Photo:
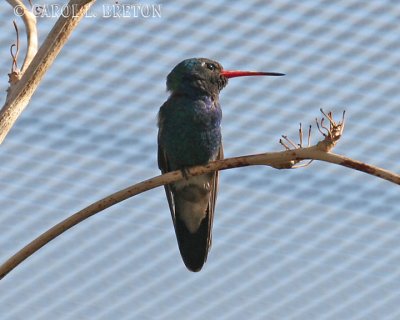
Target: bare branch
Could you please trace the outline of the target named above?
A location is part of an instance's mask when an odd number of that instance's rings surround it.
[[[222,170],[253,165],[264,165],[276,167],[283,163],[308,159],[319,160],[336,164],[361,171],[400,185],[400,175],[392,173],[386,170],[376,167],[339,155],[325,152],[325,148],[320,142],[315,146],[285,151],[259,154],[226,159],[213,162],[203,166],[198,166],[190,168],[186,171],[187,176],[193,176],[200,175],[218,170]],[[181,169],[154,177],[117,192],[98,201],[92,204],[49,229],[22,249],[0,266],[0,280],[27,258],[53,239],[82,221],[101,211],[129,198],[146,191],[163,185],[175,182],[183,178]]]
[[[27,105],[47,70],[48,70],[73,31],[95,0],[70,0],[63,12],[41,47],[27,68],[19,82],[15,84],[8,94],[6,102],[0,112],[0,142],[1,144],[17,119]],[[12,2],[21,2],[16,0]]]
[[[343,132],[344,120],[344,113],[342,120],[337,123],[333,120],[331,112],[326,115],[321,109],[321,111],[329,121],[329,130],[326,126],[326,132],[321,132],[325,138],[314,146],[302,148],[302,129],[299,129],[299,138],[301,142],[298,146],[284,135],[284,139],[294,148],[290,149],[281,138],[280,143],[285,147],[286,151],[259,154],[226,159],[212,162],[206,165],[193,167],[167,173],[144,181],[117,192],[98,201],[92,204],[49,229],[22,249],[0,266],[0,279],[4,277],[17,266],[27,258],[53,239],[82,221],[103,210],[111,206],[136,195],[146,191],[163,185],[172,183],[187,177],[201,175],[215,171],[247,166],[254,165],[265,165],[280,169],[289,168],[293,168],[295,164],[303,160],[319,160],[336,164],[362,171],[400,185],[400,175],[392,173],[386,170],[363,163],[340,155],[329,153],[340,138]],[[310,140],[311,127],[308,136],[308,144]]]

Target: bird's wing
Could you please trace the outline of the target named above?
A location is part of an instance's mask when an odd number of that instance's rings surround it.
[[[214,214],[216,201],[218,191],[219,175],[219,171],[215,171],[213,175],[213,178],[211,182],[211,189],[210,200],[209,205],[207,209],[209,218],[208,220],[209,226],[208,231],[209,229],[208,242],[209,246],[211,246],[212,236],[212,227],[214,218]],[[224,157],[222,144],[221,144],[217,155],[216,160],[222,160]]]
[[[158,164],[159,168],[163,174],[168,172],[171,171],[168,163],[168,159],[166,154],[164,150],[159,143],[158,146]],[[173,198],[171,187],[168,183],[167,185],[164,185],[164,187],[168,202],[171,214],[174,224],[175,226],[175,204]]]

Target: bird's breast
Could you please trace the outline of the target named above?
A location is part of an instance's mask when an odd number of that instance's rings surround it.
[[[222,114],[219,103],[210,97],[205,97],[196,100],[186,99],[169,99],[160,110],[159,120],[160,126],[160,133],[159,140],[167,154],[174,169],[178,169],[187,166],[197,165],[206,163],[213,159],[218,152],[221,142],[221,129],[220,129]]]

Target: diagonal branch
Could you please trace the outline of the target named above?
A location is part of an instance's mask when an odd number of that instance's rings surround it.
[[[400,175],[392,173],[386,170],[376,167],[339,155],[323,151],[324,147],[321,142],[314,146],[284,151],[251,155],[226,159],[212,162],[206,165],[189,168],[185,173],[187,177],[192,176],[200,175],[218,170],[222,170],[255,165],[265,165],[279,168],[281,164],[285,164],[290,162],[309,159],[320,160],[340,165],[367,173],[400,185]],[[173,171],[144,181],[117,192],[98,201],[90,205],[49,229],[22,249],[0,266],[0,279],[4,277],[17,266],[27,258],[49,242],[64,232],[86,219],[101,211],[129,198],[151,189],[183,179],[182,171]]]
[[[15,122],[27,105],[42,79],[47,70],[48,70],[73,31],[95,0],[70,0],[65,7],[63,12],[37,53],[18,82],[11,87],[5,103],[0,112],[0,144],[2,143]]]

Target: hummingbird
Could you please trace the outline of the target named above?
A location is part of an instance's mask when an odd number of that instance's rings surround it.
[[[200,271],[206,261],[209,249],[211,245],[213,219],[217,195],[219,172],[215,172],[193,177],[186,177],[185,169],[192,166],[206,164],[211,161],[223,159],[223,150],[221,132],[221,125],[222,113],[219,101],[219,93],[227,84],[229,78],[245,76],[283,76],[283,73],[228,70],[224,70],[220,63],[206,58],[191,58],[182,61],[174,67],[167,77],[166,85],[170,95],[166,101],[160,108],[158,115],[158,166],[162,173],[177,170],[181,170],[186,179],[164,186],[180,252],[184,263],[189,270],[195,272]]]

